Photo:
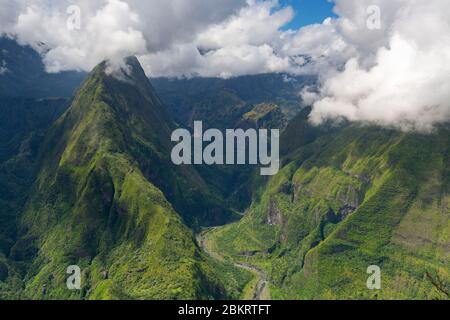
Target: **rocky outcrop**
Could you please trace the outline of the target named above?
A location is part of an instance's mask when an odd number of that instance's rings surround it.
[[[272,198],[269,202],[267,212],[268,210],[268,214],[266,224],[271,225],[283,226],[283,217],[281,211],[278,207],[276,202]]]

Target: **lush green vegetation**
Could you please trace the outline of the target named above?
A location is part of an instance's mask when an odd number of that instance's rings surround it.
[[[9,259],[10,251],[16,240],[17,230],[17,221],[21,215],[37,171],[37,156],[48,129],[57,118],[66,110],[68,102],[66,99],[53,99],[41,100],[17,98],[0,98],[0,105],[0,298],[10,297],[16,294],[23,284],[19,275],[20,265],[13,265]]]
[[[442,128],[431,134],[402,133],[370,127],[312,128],[305,122],[307,114],[303,114],[290,123],[296,128],[288,127],[281,141],[285,142],[284,167],[279,174],[266,182],[260,182],[249,214],[239,222],[215,231],[211,237],[220,251],[225,253],[229,260],[242,261],[265,268],[270,275],[272,297],[276,299],[373,299],[400,299],[404,298],[425,299],[444,298],[426,277],[427,272],[437,274],[448,283],[450,279],[448,242],[450,233],[449,208],[449,128]],[[369,265],[379,265],[382,271],[382,291],[373,291],[366,289],[366,270]],[[299,141],[291,141],[298,131],[306,133]]]
[[[186,127],[193,127],[193,121],[202,120],[206,127],[223,129],[234,128],[243,119],[245,114],[252,111],[256,106],[262,104],[266,106],[275,105],[279,106],[285,119],[291,119],[298,113],[302,106],[301,99],[298,94],[304,86],[314,84],[315,77],[291,77],[281,74],[262,74],[264,75],[244,76],[230,79],[208,78],[178,79],[155,78],[152,82],[163,101],[179,123]]]
[[[130,70],[111,75],[105,73],[105,63],[98,66],[89,76],[73,99],[50,99],[0,98],[0,299],[203,299],[252,298],[258,285],[257,276],[236,265],[254,266],[268,274],[271,298],[276,299],[446,299],[435,283],[449,284],[450,196],[449,126],[443,126],[428,134],[410,133],[345,123],[312,127],[307,120],[310,109],[305,107],[294,119],[301,106],[297,94],[301,86],[312,83],[314,79],[298,77],[287,82],[284,75],[252,76],[226,80],[217,79],[153,80],[168,106],[166,110],[135,58],[126,60]],[[205,127],[230,128],[286,128],[281,138],[282,168],[277,176],[269,178],[259,176],[252,167],[208,167],[174,166],[170,159],[170,135],[175,126],[172,116],[185,127],[190,127],[194,120],[204,120]],[[66,267],[78,264],[82,270],[83,291],[69,291],[66,286]],[[374,292],[366,288],[368,265],[379,265],[382,271],[382,289]],[[203,250],[194,235],[205,227],[226,225],[209,231],[205,240],[217,256]],[[7,81],[0,81],[0,92],[15,91],[1,85],[18,82],[9,76]],[[18,55],[34,61],[36,57],[23,47]],[[8,40],[2,44],[18,51]],[[39,88],[28,92],[46,93]]]
[[[136,60],[130,58],[131,73],[121,75],[128,78],[120,80],[105,74],[105,63],[96,68],[79,91],[70,108],[51,128],[41,148],[38,174],[18,226],[16,241],[9,251],[10,262],[1,257],[0,273],[2,284],[2,296],[39,299],[194,299],[239,297],[239,288],[251,279],[236,269],[219,266],[201,253],[190,230],[185,226],[184,221],[195,228],[197,221],[219,221],[226,214],[214,196],[210,195],[201,177],[191,168],[176,168],[169,162],[169,134],[173,126]],[[81,266],[83,283],[83,291],[69,291],[65,284],[66,268],[71,265]],[[177,207],[182,209],[183,220],[175,211]],[[161,190],[170,196],[171,204]],[[208,209],[216,213],[212,218]]]

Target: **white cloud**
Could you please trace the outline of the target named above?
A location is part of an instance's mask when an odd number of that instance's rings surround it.
[[[295,74],[313,73],[319,75],[320,85],[314,93],[305,91],[303,97],[314,105],[311,121],[317,123],[333,117],[410,129],[429,130],[434,124],[449,121],[450,45],[450,2],[446,0],[334,0],[337,18],[326,19],[323,23],[308,26],[298,30],[282,30],[294,15],[292,8],[280,6],[277,0],[63,0],[56,1],[39,0],[0,0],[0,31],[16,35],[20,42],[32,45],[42,53],[47,70],[53,72],[75,69],[88,71],[99,62],[107,58],[114,60],[123,56],[134,54],[138,56],[149,76],[194,76],[225,77],[272,72],[285,72]],[[67,6],[77,4],[81,10],[81,30],[71,30],[66,27],[68,17]],[[369,8],[374,5],[380,8],[381,19],[380,29],[368,29]]]
[[[292,20],[294,13],[291,7],[280,8],[277,1],[262,1],[248,0],[247,5],[223,21],[210,25],[188,41],[176,42],[169,49],[141,56],[140,59],[148,73],[157,76],[211,76],[227,77],[250,74],[273,72],[285,72],[290,70],[292,66],[290,58],[281,52],[284,40],[285,33],[280,30],[285,24]]]
[[[278,0],[83,0],[66,1],[22,0],[13,2],[0,0],[5,20],[0,21],[0,31],[15,35],[21,43],[31,45],[42,53],[47,71],[56,72],[75,69],[88,71],[105,58],[116,60],[120,57],[133,54],[138,55],[148,74],[154,76],[219,76],[223,77],[272,72],[313,72],[316,68],[301,68],[302,54],[317,58],[316,65],[323,69],[328,68],[328,57],[335,63],[343,63],[332,54],[347,50],[340,36],[329,36],[331,30],[337,27],[331,19],[323,25],[316,25],[304,32],[282,31],[283,27],[294,18],[293,8],[280,6]],[[80,30],[67,28],[67,22],[74,16],[66,11],[71,4],[80,8]],[[328,45],[327,40],[333,41],[332,49],[322,52]]]
[[[248,5],[222,23],[213,25],[198,35],[197,44],[201,47],[212,49],[243,46],[247,45],[256,46],[267,44],[275,45],[280,42],[280,29],[294,18],[294,13],[291,7],[280,8],[279,10],[274,10],[279,4],[275,1],[258,2],[254,0],[249,0]]]
[[[346,40],[355,46],[357,54],[346,62],[344,70],[330,77],[323,78],[321,90],[315,101],[312,116],[312,122],[319,123],[326,119],[344,118],[353,121],[360,121],[409,130],[429,131],[438,123],[448,122],[450,118],[450,25],[448,18],[450,3],[446,0],[428,0],[352,1],[337,0],[340,14],[349,14],[340,19],[340,30]],[[383,32],[370,30],[365,27],[361,19],[354,18],[359,14],[364,17],[365,7],[369,2],[378,4],[384,17],[382,21]],[[356,22],[350,28],[348,20]]]
[[[282,72],[288,70],[290,63],[288,57],[282,58],[277,56],[272,47],[268,45],[254,46],[246,45],[221,48],[202,55],[199,52],[196,46],[188,44],[179,46],[166,52],[160,52],[140,57],[141,62],[149,74],[156,76],[171,76],[175,77],[181,74],[188,76],[220,77],[227,78],[234,76],[241,75],[256,74],[264,72]]]
[[[71,1],[21,0],[14,1],[0,0],[1,11],[0,16],[0,33],[7,33],[16,36],[21,44],[29,44],[42,53],[48,72],[55,72],[75,69],[88,71],[105,58],[114,59],[128,55],[141,55],[167,49],[177,42],[191,40],[211,23],[223,20],[245,4],[245,0],[164,0],[75,0]],[[80,28],[68,28],[67,23],[74,15],[66,10],[73,5],[79,6],[80,16]],[[42,42],[46,44],[45,49],[38,44]]]
[[[349,59],[356,54],[355,48],[344,40],[343,36],[338,31],[339,24],[335,19],[328,18],[321,24],[316,24],[307,26],[289,35],[285,36],[285,40],[283,44],[282,51],[284,55],[294,58],[296,63],[303,67],[299,68],[293,68],[294,72],[319,74],[325,76],[336,71],[340,67]]]
[[[48,72],[58,72],[64,70],[89,70],[105,58],[116,58],[126,55],[137,53],[144,53],[146,49],[146,41],[142,33],[139,29],[141,21],[139,15],[135,13],[127,3],[119,0],[97,1],[80,0],[76,2],[80,9],[80,29],[71,29],[67,27],[68,20],[73,16],[67,12],[67,8],[73,3],[66,1],[53,2],[36,0],[34,1],[25,0],[16,2],[16,7],[10,9],[17,13],[14,23],[2,24],[2,31],[16,36],[19,42],[23,44],[29,44],[41,53]],[[45,46],[40,45],[45,42]]]

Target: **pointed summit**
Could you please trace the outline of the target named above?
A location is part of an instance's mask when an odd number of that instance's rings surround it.
[[[168,154],[170,147],[170,135],[175,126],[139,63],[135,57],[129,57],[117,64],[110,61],[104,61],[94,68],[77,92],[71,107],[62,119],[70,128],[64,128],[71,132],[79,127],[86,128],[91,132],[96,131],[95,136],[109,137],[112,142],[108,145],[115,150],[127,150],[134,145],[127,140],[137,138],[140,143],[144,143],[146,150],[151,149],[151,153],[155,155]],[[98,145],[98,138],[91,145]],[[138,150],[144,150],[140,146]],[[142,157],[147,159],[147,155]]]
[[[122,69],[109,69],[107,60],[94,69],[79,90],[70,108],[56,123],[50,131],[43,148],[40,172],[21,221],[18,245],[27,247],[30,255],[23,258],[31,262],[29,273],[35,275],[38,280],[26,284],[26,294],[31,298],[48,298],[60,291],[60,284],[64,282],[65,273],[58,272],[61,266],[77,265],[92,276],[85,285],[90,290],[85,297],[74,296],[87,293],[66,291],[67,298],[126,298],[182,299],[211,298],[224,290],[216,283],[208,283],[208,287],[201,287],[212,272],[199,253],[191,233],[182,221],[194,226],[196,221],[211,221],[211,213],[220,218],[222,213],[197,172],[191,168],[177,168],[170,160],[170,134],[174,125],[135,57],[125,59]],[[98,275],[101,270],[107,271],[108,280]],[[144,270],[140,273],[130,273],[130,270]],[[171,287],[181,289],[175,291],[166,289]],[[119,72],[123,79],[113,72]]]
[[[120,60],[106,60],[99,64],[94,70],[101,73],[105,76],[111,76],[117,80],[140,86],[144,89],[154,91],[138,59],[134,56],[129,56]],[[150,85],[150,88],[147,86]]]

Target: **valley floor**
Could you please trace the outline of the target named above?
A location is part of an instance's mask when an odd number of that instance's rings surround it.
[[[269,283],[266,271],[251,264],[234,261],[231,261],[235,267],[250,272],[254,275],[254,279],[247,284],[243,291],[241,298],[244,300],[271,300],[270,289],[270,283]],[[205,253],[212,258],[220,262],[224,262],[226,258],[218,252],[214,240],[213,233],[227,226],[223,226],[219,227],[210,228],[204,231],[197,236],[197,242]]]

